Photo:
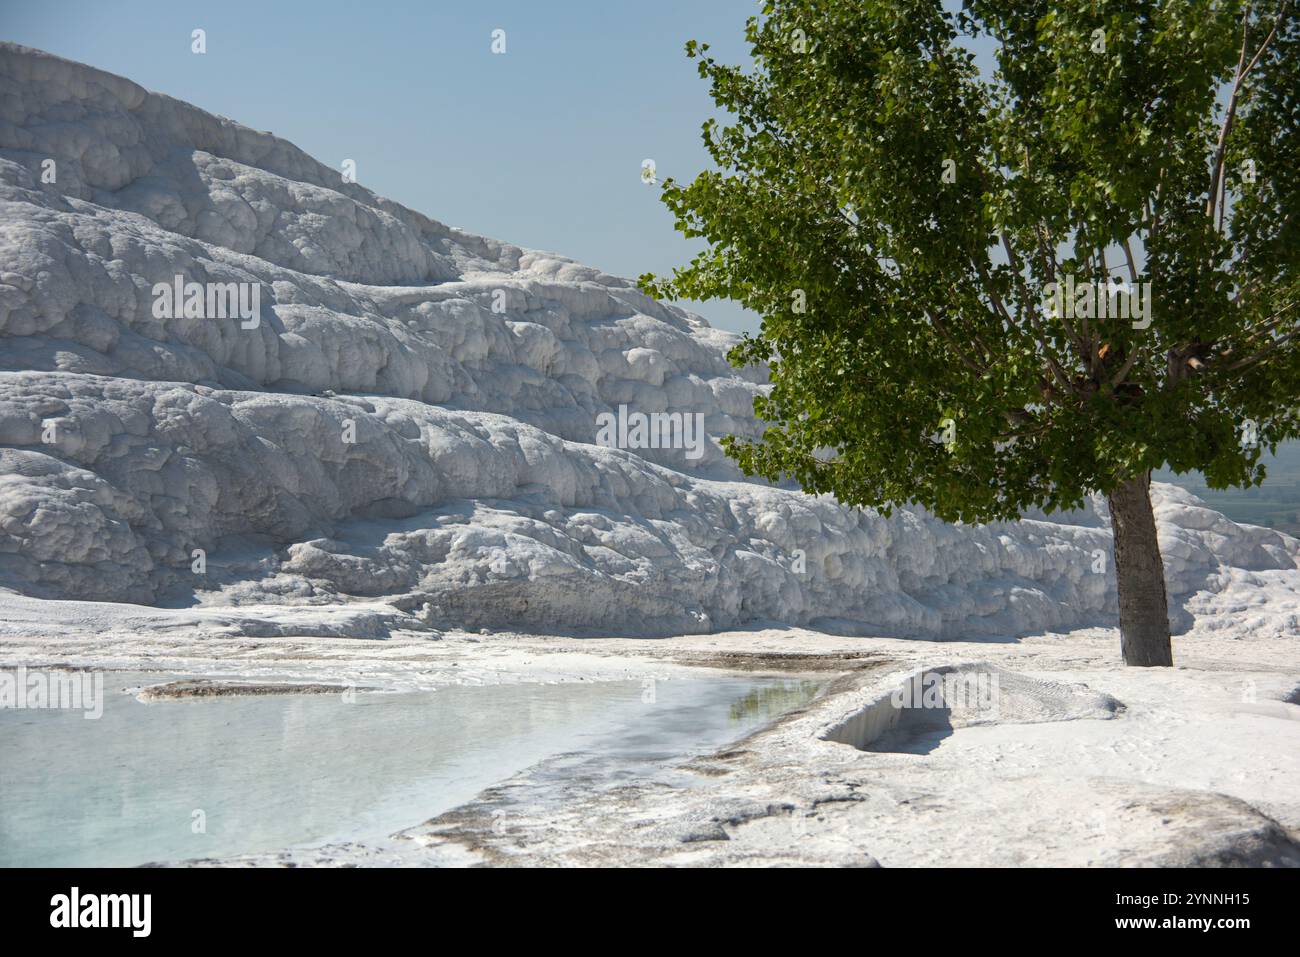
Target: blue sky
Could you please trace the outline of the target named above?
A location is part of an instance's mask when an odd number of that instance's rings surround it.
[[[682,50],[687,39],[706,40],[725,61],[747,62],[743,22],[759,8],[758,0],[664,0],[642,5],[623,0],[403,0],[399,2],[305,2],[226,0],[220,3],[82,0],[0,1],[0,37],[93,65],[255,128],[273,131],[331,166],[355,158],[359,183],[446,223],[513,243],[559,252],[612,273],[631,277],[685,263],[701,245],[679,236],[655,189],[640,182],[641,161],[653,158],[660,175],[688,179],[710,163],[699,138],[700,124],[714,112],[707,88]],[[756,330],[758,318],[729,302],[713,302],[693,307],[717,326]],[[207,54],[191,53],[191,30],[206,30]],[[506,54],[491,53],[491,32],[506,30]]]

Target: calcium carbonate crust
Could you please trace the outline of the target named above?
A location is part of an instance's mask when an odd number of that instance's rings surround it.
[[[287,143],[101,71],[8,43],[0,47],[0,587],[25,596],[179,606],[331,605],[381,601],[420,625],[657,635],[709,631],[761,620],[914,637],[1005,636],[1115,622],[1116,606],[1107,521],[1100,501],[1075,515],[977,527],[947,525],[915,509],[881,514],[746,480],[722,454],[715,437],[760,435],[751,400],[764,389],[765,370],[734,370],[725,359],[736,338],[613,277],[558,256],[466,234],[375,195]],[[1177,627],[1247,619],[1268,632],[1296,630],[1297,541],[1266,529],[1236,525],[1173,486],[1154,489]],[[698,458],[680,449],[617,450],[597,444],[598,416],[620,408],[701,416],[711,438]],[[154,288],[179,276],[188,281],[257,283],[262,313],[254,329],[234,319],[157,318]]]

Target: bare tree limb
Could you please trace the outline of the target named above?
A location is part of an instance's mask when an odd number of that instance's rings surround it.
[[[1272,340],[1261,349],[1254,354],[1229,365],[1222,370],[1225,373],[1240,371],[1258,362],[1300,334],[1300,328]]]
[[[1134,254],[1133,254],[1129,238],[1125,237],[1123,241],[1123,247],[1131,280],[1135,284],[1139,281]]]
[[[1243,83],[1274,39],[1290,7],[1290,0],[1282,5],[1270,31],[1257,51],[1247,64],[1246,57],[1249,45],[1250,19],[1254,5],[1248,7],[1243,22],[1243,40],[1238,66],[1217,144],[1211,178],[1206,210],[1207,216],[1213,219],[1223,185],[1223,171],[1226,154],[1226,142],[1232,128]]]
[[[1139,356],[1139,350],[1133,349],[1129,354],[1124,363],[1115,375],[1107,384],[1111,389],[1115,389],[1124,382],[1134,366]]]

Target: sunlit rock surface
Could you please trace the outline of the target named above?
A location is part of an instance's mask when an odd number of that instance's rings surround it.
[[[761,370],[738,372],[724,358],[735,337],[676,307],[652,301],[627,282],[557,256],[463,233],[373,194],[286,142],[91,68],[10,44],[0,45],[0,587],[34,597],[180,606],[389,604],[423,625],[656,634],[706,631],[764,620],[918,637],[1006,635],[1114,622],[1116,607],[1107,521],[1093,509],[1068,519],[958,528],[906,509],[889,517],[745,480],[710,439],[698,457],[683,449],[618,450],[597,445],[598,415],[628,410],[701,415],[710,436],[759,434],[750,403],[764,383]],[[1155,494],[1177,626],[1245,619],[1264,632],[1297,630],[1297,541],[1268,530],[1236,525],[1180,490],[1161,485]],[[257,283],[261,320],[156,317],[154,287],[181,275],[186,282]]]

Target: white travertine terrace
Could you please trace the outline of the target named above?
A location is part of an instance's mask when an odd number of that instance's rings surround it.
[[[744,479],[712,441],[698,461],[677,450],[622,451],[596,445],[597,415],[625,405],[640,412],[702,413],[711,436],[759,434],[750,401],[764,387],[761,370],[735,371],[724,358],[735,337],[678,308],[650,300],[628,282],[558,256],[463,233],[373,194],[286,142],[86,66],[6,43],[0,47],[0,587],[31,597],[186,606],[324,606],[384,602],[428,625],[639,634],[702,632],[763,620],[917,637],[996,636],[1113,623],[1116,609],[1108,527],[1099,504],[1078,515],[980,527],[951,526],[913,509],[884,516]],[[1154,493],[1177,625],[1231,623],[1273,633],[1297,631],[1300,542],[1267,529],[1236,525],[1173,486]],[[232,319],[154,318],[152,287],[180,275],[188,281],[259,283],[262,322],[251,330]],[[192,550],[206,550],[206,574],[191,573]],[[355,423],[355,444],[342,441],[346,419]],[[57,180],[41,182],[52,158]]]

